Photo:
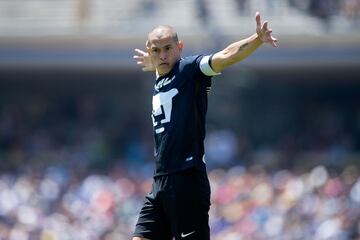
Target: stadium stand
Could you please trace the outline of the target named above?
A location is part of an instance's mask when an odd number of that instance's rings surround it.
[[[210,95],[206,144],[209,173],[212,189],[212,206],[209,214],[213,240],[273,239],[282,240],[312,239],[321,240],[339,240],[360,239],[360,174],[359,164],[360,142],[360,75],[359,0],[250,0],[172,0],[137,0],[133,1],[117,0],[1,0],[0,8],[0,240],[128,240],[145,194],[149,191],[153,167],[153,142],[151,134],[150,103],[152,84],[151,75],[139,71],[131,59],[133,47],[143,47],[147,32],[158,23],[173,24],[185,40],[186,54],[211,51],[216,48],[225,46],[229,41],[253,33],[254,11],[259,9],[270,21],[275,34],[280,40],[280,49],[263,48],[240,66],[231,68],[215,81]]]

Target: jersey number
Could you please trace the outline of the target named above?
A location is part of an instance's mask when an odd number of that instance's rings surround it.
[[[167,123],[171,121],[172,104],[172,98],[178,94],[178,90],[174,88],[175,89],[172,89],[167,92],[161,92],[153,96],[152,103],[153,110],[152,113],[152,117],[154,129],[156,134],[158,134],[164,131],[165,129],[163,125],[165,123]]]

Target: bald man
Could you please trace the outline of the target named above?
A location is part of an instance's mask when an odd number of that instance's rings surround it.
[[[156,77],[152,102],[152,115],[155,144],[155,166],[152,190],[146,197],[145,202],[140,212],[132,240],[173,240],[210,240],[209,217],[208,213],[210,208],[210,184],[207,176],[204,149],[205,127],[205,120],[207,109],[207,94],[210,90],[212,77],[221,73],[225,68],[242,60],[248,56],[264,43],[268,43],[275,47],[277,46],[277,39],[273,37],[266,21],[262,24],[260,19],[260,15],[257,11],[255,18],[256,22],[256,33],[247,38],[231,44],[223,50],[210,55],[198,55],[182,58],[183,43],[179,40],[177,34],[171,26],[158,26],[149,33],[146,43],[147,52],[135,48],[137,64],[142,67],[142,71],[155,71]]]

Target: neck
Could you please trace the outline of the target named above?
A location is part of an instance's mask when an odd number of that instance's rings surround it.
[[[156,70],[155,74],[156,72],[156,78],[159,78],[160,76],[160,75],[157,69]]]

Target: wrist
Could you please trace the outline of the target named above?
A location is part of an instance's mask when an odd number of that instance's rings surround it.
[[[253,34],[255,35],[255,41],[260,44],[263,44],[264,42],[262,39],[261,35],[258,33]]]

